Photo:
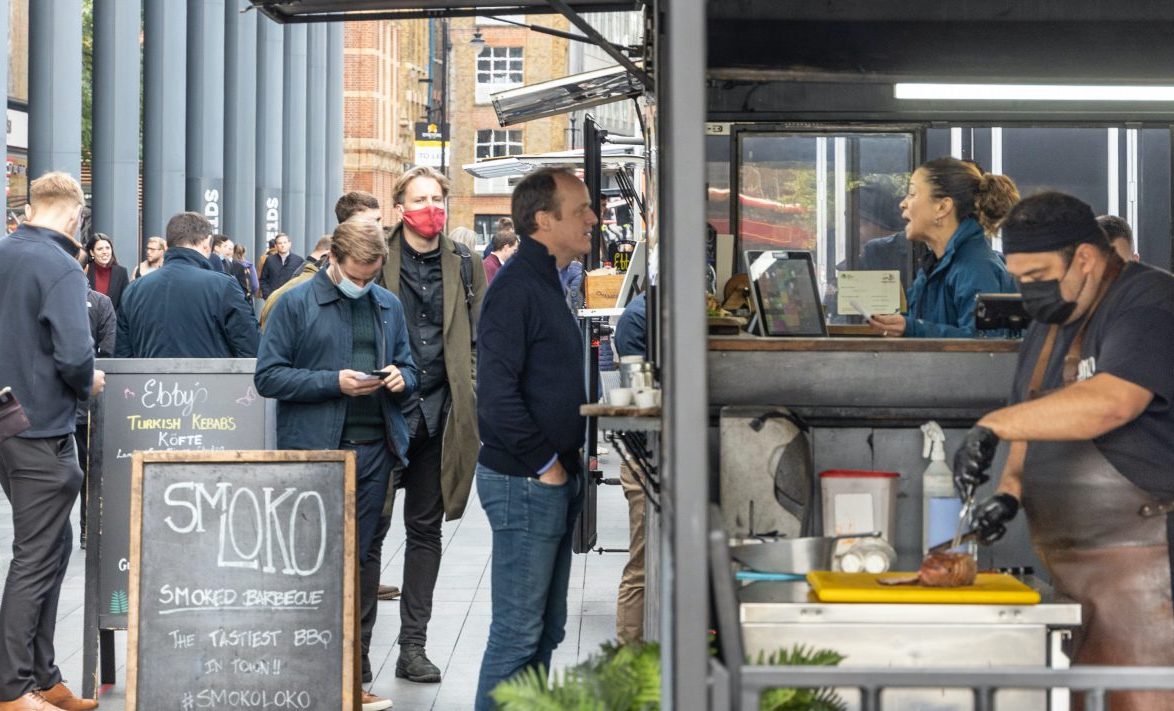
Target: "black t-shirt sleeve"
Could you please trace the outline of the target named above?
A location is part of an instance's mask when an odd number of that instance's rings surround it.
[[[1134,306],[1118,312],[1106,326],[1096,364],[1096,372],[1114,375],[1146,389],[1168,404],[1174,401],[1174,366],[1169,357],[1174,350],[1174,311],[1169,306],[1153,303]]]

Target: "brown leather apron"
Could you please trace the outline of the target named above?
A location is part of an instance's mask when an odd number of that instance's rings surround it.
[[[1174,666],[1174,602],[1172,598],[1170,545],[1171,531],[1167,507],[1119,473],[1090,440],[1073,442],[1031,442],[1027,449],[1022,478],[1022,500],[1035,550],[1051,575],[1056,591],[1078,602],[1082,608],[1082,625],[1073,636],[1073,661],[1077,665]],[[1111,711],[1169,711],[1174,709],[1174,692],[1113,692],[1108,697]],[[1058,328],[1053,325],[1032,378],[1031,392],[1037,395]],[[1080,328],[1066,359],[1078,362],[1084,327]]]

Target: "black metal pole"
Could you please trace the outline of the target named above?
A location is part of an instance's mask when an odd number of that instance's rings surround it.
[[[449,20],[441,19],[442,36],[441,41],[442,51],[440,113],[441,149],[441,162],[440,171],[447,176],[447,157],[448,127],[447,123],[448,113],[448,63],[451,50]]]

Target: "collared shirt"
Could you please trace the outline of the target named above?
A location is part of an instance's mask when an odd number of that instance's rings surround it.
[[[434,436],[442,432],[444,415],[448,405],[449,391],[443,351],[443,280],[439,247],[423,255],[410,247],[405,238],[402,242],[402,257],[400,273],[400,298],[403,304],[413,359],[418,368],[419,389],[404,405],[404,415],[409,432],[417,432],[420,416],[424,417],[429,436]]]

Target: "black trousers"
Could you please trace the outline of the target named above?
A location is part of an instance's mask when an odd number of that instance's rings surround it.
[[[72,531],[69,518],[82,482],[73,433],[44,439],[10,438],[0,444],[0,484],[11,505],[13,516],[13,558],[7,574],[0,613],[0,701],[14,700],[32,690],[50,688],[62,680],[54,658],[54,637],[61,584],[65,576],[72,547]]]
[[[80,510],[80,536],[84,543],[86,533],[87,517],[86,503],[90,472],[89,425],[88,421],[77,423],[75,431],[75,443],[77,448],[79,464],[83,473],[83,481],[80,492],[81,505]]]
[[[408,466],[394,474],[394,487],[404,490],[404,518],[406,533],[405,559],[400,604],[401,627],[399,643],[425,645],[428,624],[432,613],[433,596],[441,559],[441,533],[444,511],[440,481],[441,473],[442,433],[429,437],[423,418],[419,418],[421,423],[409,442]],[[370,670],[368,651],[377,613],[376,593],[382,566],[382,544],[390,525],[390,513],[380,521],[368,559],[361,569],[360,580],[362,605],[361,626],[364,680],[369,681]]]

